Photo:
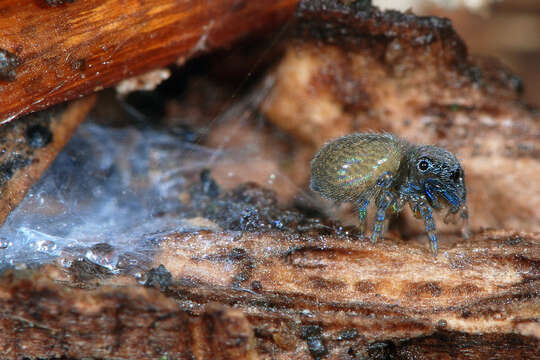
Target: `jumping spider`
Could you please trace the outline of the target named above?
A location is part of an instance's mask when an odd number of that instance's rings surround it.
[[[377,209],[371,240],[374,244],[384,233],[384,223],[389,213],[399,213],[408,202],[416,217],[424,219],[426,231],[431,243],[432,252],[436,255],[438,246],[435,224],[433,218],[432,209],[439,210],[443,207],[449,207],[445,222],[453,215],[459,212],[462,219],[467,220],[466,190],[464,180],[464,173],[457,158],[450,151],[430,145],[415,145],[389,134],[351,134],[332,141],[321,148],[311,163],[311,189],[318,192],[324,197],[339,202],[350,202],[358,207],[362,233],[365,231],[368,205],[373,198]],[[466,225],[463,234],[467,236]]]

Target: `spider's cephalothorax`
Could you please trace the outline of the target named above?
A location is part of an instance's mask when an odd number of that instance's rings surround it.
[[[358,206],[362,230],[365,230],[367,207],[373,199],[377,208],[374,228],[371,239],[374,243],[383,234],[384,224],[389,212],[400,212],[405,203],[409,203],[415,215],[424,219],[426,229],[434,254],[437,252],[437,237],[432,213],[432,209],[438,210],[444,207],[448,207],[448,216],[460,212],[462,219],[467,219],[466,192],[463,170],[458,160],[450,151],[434,146],[418,146],[388,134],[352,134],[337,139],[323,146],[312,161],[311,188],[325,197],[338,202],[351,202]]]

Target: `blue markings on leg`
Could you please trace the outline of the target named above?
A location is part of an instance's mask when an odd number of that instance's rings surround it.
[[[417,205],[420,215],[424,218],[425,226],[426,231],[431,244],[432,251],[435,256],[437,255],[438,247],[438,241],[437,237],[435,224],[433,218],[432,211],[428,205],[424,203],[421,203]]]
[[[457,207],[459,206],[460,202],[460,201],[454,191],[448,190],[446,190],[442,192],[443,197],[453,206],[451,207],[457,211]]]
[[[358,208],[360,224],[360,231],[362,236],[365,234],[367,221],[367,208],[369,204],[370,200],[363,200],[359,203]]]
[[[377,204],[377,209],[375,222],[371,240],[372,243],[375,243],[382,234],[385,220],[386,220],[386,214],[389,207],[394,201],[394,197],[390,191],[384,191],[379,198]]]
[[[428,184],[426,184],[425,187],[425,194],[427,195],[429,203],[431,204],[433,208],[438,209],[440,208],[439,202],[437,198],[434,193],[434,189],[432,189],[432,186]]]
[[[405,199],[401,196],[400,196],[393,202],[392,207],[392,211],[396,214],[400,212],[403,208],[405,203]]]
[[[439,208],[438,203],[436,199],[435,193],[442,195],[448,202],[452,207],[453,211],[456,212],[461,202],[457,193],[457,189],[453,186],[449,185],[443,185],[440,181],[432,179],[427,179],[425,186],[425,192],[430,202],[434,208]]]

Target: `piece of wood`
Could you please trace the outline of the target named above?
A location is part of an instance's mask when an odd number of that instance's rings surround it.
[[[26,113],[42,109],[63,101],[79,97],[110,86],[123,79],[137,75],[154,68],[177,62],[182,62],[202,52],[225,46],[249,34],[274,28],[284,22],[292,13],[298,0],[217,0],[209,1],[193,0],[175,1],[151,0],[147,1],[131,0],[122,1],[108,0],[98,0],[66,2],[59,6],[49,6],[49,2],[40,0],[30,1],[0,0],[0,48],[6,56],[0,58],[0,92],[0,122],[6,122]]]
[[[157,359],[246,360],[259,359],[255,350],[253,331],[243,313],[218,304],[210,304],[200,318],[179,308],[175,302],[153,289],[132,286],[116,287],[105,287],[95,290],[70,289],[54,283],[46,277],[39,274],[7,272],[0,282],[0,351],[2,359],[41,358],[57,358],[63,356],[75,358]]]
[[[424,237],[407,241],[392,235],[375,245],[366,239],[314,229],[299,235],[290,223],[283,231],[239,233],[235,231],[178,233],[154,239],[161,244],[153,263],[167,267],[146,274],[146,283],[160,289],[162,293],[136,284],[134,278],[100,273],[97,265],[74,262],[69,270],[48,265],[34,274],[6,273],[0,281],[0,350],[7,359],[52,357],[135,359],[159,359],[166,354],[175,359],[332,359],[336,360],[409,358],[406,354],[413,354],[415,359],[539,359],[540,327],[537,318],[540,311],[539,291],[540,273],[540,237],[536,234],[489,231],[478,234],[468,241],[448,236],[443,239],[438,259],[432,256]],[[259,199],[260,191],[250,187],[251,199]],[[285,215],[274,208],[277,216]]]
[[[536,188],[534,169],[538,159],[537,142],[537,116],[518,104],[519,96],[514,79],[498,67],[491,68],[470,62],[465,50],[447,22],[363,8],[363,2],[352,2],[349,9],[334,0],[306,0],[303,15],[313,15],[305,48],[296,43],[296,56],[290,49],[285,61],[313,59],[328,59],[326,71],[314,79],[333,86],[345,112],[369,115],[373,125],[391,121],[395,132],[457,147],[470,160],[465,167],[486,173],[485,180],[470,192],[470,203],[487,214],[505,215],[498,223],[499,230],[477,230],[466,241],[449,230],[440,232],[439,257],[433,258],[423,228],[409,237],[400,224],[375,245],[352,229],[313,214],[312,208],[280,208],[273,193],[254,185],[242,185],[231,192],[215,184],[208,173],[181,196],[187,208],[184,232],[161,235],[154,233],[148,241],[152,270],[119,267],[120,274],[111,274],[107,269],[86,261],[74,261],[68,270],[59,265],[39,268],[40,275],[21,278],[8,273],[0,282],[0,349],[13,357],[94,357],[124,359],[170,358],[191,359],[221,358],[373,360],[387,359],[540,359],[540,235],[534,232],[507,230],[506,215],[515,213],[510,198],[527,197],[532,204]],[[284,152],[290,158],[292,146],[307,146],[285,138],[292,145],[281,148],[271,131],[258,129],[261,138],[230,139],[235,146],[268,140],[266,164],[282,159],[276,153]],[[374,85],[393,85],[396,77],[402,78],[395,92],[381,92],[380,100],[364,101],[351,95],[382,89]],[[481,198],[499,179],[509,179],[504,188],[508,197]],[[506,175],[497,173],[504,153],[506,163],[527,164]],[[248,134],[249,125],[231,120],[226,122],[233,131]],[[417,100],[398,104],[394,115],[380,105],[405,98]],[[531,224],[534,214],[523,213],[516,223],[519,230]],[[305,119],[291,106],[286,114],[298,124]],[[380,71],[375,82],[364,84],[366,71]],[[299,86],[278,96],[306,94]],[[292,135],[326,133],[325,129],[303,132],[298,128]],[[144,288],[132,279],[135,271],[139,281],[162,290]],[[303,67],[291,66],[291,74],[308,74]],[[212,129],[223,145],[224,127]],[[423,120],[432,112],[438,117],[429,125]],[[352,50],[366,52],[364,57],[352,57]],[[355,59],[356,72],[344,65]],[[310,160],[292,162],[299,169]],[[482,221],[481,214],[475,212],[473,221]],[[246,171],[241,181],[255,177]],[[518,193],[516,183],[530,193]],[[340,33],[352,35],[341,43]],[[311,107],[314,102],[291,102]],[[311,90],[324,89],[311,82]],[[457,79],[465,82],[449,88]]]

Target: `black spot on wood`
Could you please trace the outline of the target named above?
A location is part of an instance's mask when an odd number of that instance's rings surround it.
[[[368,355],[368,359],[373,360],[390,360],[394,359],[394,355],[396,351],[395,345],[389,341],[383,342],[376,342],[368,345],[367,349]]]
[[[159,287],[163,291],[167,289],[171,285],[172,281],[172,276],[170,272],[161,264],[159,267],[149,270],[147,274],[147,279],[144,285],[148,287],[154,287],[152,286]]]
[[[262,290],[262,285],[260,281],[255,280],[255,281],[252,282],[251,285],[252,290],[257,292]]]
[[[86,59],[82,58],[80,59],[72,59],[70,63],[73,70],[77,70],[82,71],[86,70]]]
[[[230,253],[229,257],[232,261],[236,261],[241,260],[245,258],[247,254],[246,250],[245,250],[241,248],[233,248]]]
[[[23,168],[28,165],[32,162],[27,158],[19,155],[15,155],[4,162],[0,164],[0,185],[2,185],[10,179],[12,178],[16,170]]]
[[[317,325],[308,325],[301,328],[301,338],[307,341],[308,348],[313,358],[313,359],[317,360],[321,359],[328,354],[328,350],[322,336],[322,328]]]
[[[26,131],[26,139],[28,144],[33,148],[38,149],[43,147],[49,144],[53,140],[53,135],[51,131],[47,126],[39,125],[34,125],[29,127]]]
[[[45,0],[46,4],[49,6],[53,6],[53,7],[62,5],[66,3],[72,3],[76,1],[74,0]]]

